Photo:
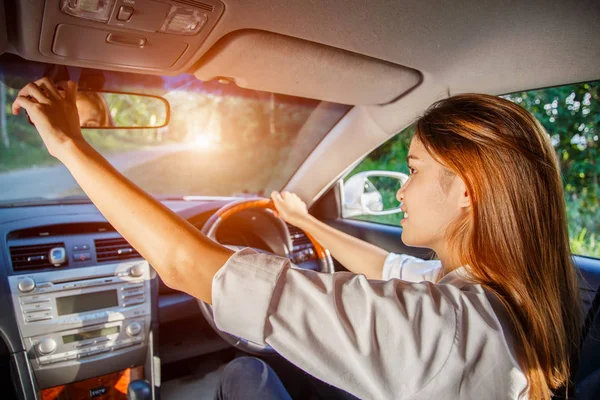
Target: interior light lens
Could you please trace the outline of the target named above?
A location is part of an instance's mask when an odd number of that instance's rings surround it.
[[[61,0],[61,10],[67,14],[77,17],[87,19],[105,22],[108,21],[111,11],[116,1],[117,0]]]
[[[200,31],[206,23],[208,19],[208,15],[201,11],[192,8],[173,5],[160,30],[161,32],[185,35],[193,35]]]

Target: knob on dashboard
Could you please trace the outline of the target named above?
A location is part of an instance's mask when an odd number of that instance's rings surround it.
[[[135,277],[139,277],[143,275],[144,269],[142,265],[138,264],[136,264],[129,269],[129,272],[130,276]]]
[[[44,340],[40,342],[37,346],[38,351],[42,354],[49,354],[55,351],[57,346],[57,344],[55,340],[51,339],[44,339]]]
[[[130,336],[136,336],[141,332],[142,328],[141,324],[137,322],[131,322],[126,328],[126,333]]]
[[[28,292],[32,291],[35,287],[36,285],[34,280],[30,278],[24,278],[23,280],[19,281],[18,285],[18,289],[22,292]]]

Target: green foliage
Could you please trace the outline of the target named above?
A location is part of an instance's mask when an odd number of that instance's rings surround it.
[[[54,164],[58,161],[48,153],[41,139],[34,126],[29,123],[24,112],[17,116],[13,116],[11,110],[12,103],[16,97],[18,90],[5,87],[5,109],[0,111],[5,113],[6,117],[6,131],[8,134],[8,147],[4,146],[4,142],[0,142],[0,172],[20,168],[30,167],[33,165],[50,165]]]
[[[600,129],[600,81],[588,83],[584,83],[512,94],[504,97],[524,107],[533,114],[543,125],[551,138],[556,150],[563,178],[566,201],[576,201],[583,215],[597,212],[599,195],[600,157],[599,141]]]
[[[139,95],[134,95],[110,93],[103,94],[110,109],[110,113],[116,127],[123,126],[123,127],[142,126],[159,126],[164,124],[166,120],[166,108],[161,100],[153,97],[147,97]]]
[[[406,158],[412,137],[414,133],[414,126],[411,125],[395,136],[374,150],[353,169],[345,178],[345,180],[360,172],[376,170],[389,170],[401,172],[408,174],[408,169],[406,163]]]
[[[16,169],[27,168],[34,166],[40,166],[53,165],[57,163],[57,160],[49,154],[45,147],[27,145],[19,142],[12,144],[7,148],[0,146],[0,172]]]
[[[571,246],[574,253],[600,258],[600,247],[597,239],[600,232],[600,151],[599,147],[600,123],[600,81],[510,94],[504,97],[526,108],[540,121],[550,136],[556,150],[562,177],[568,216]]]
[[[599,185],[600,165],[599,134],[600,136],[600,81],[529,91],[511,94],[504,97],[522,106],[534,115],[541,123],[548,133],[556,150],[562,177],[568,216],[571,246],[574,253],[600,258],[600,247],[597,240],[600,235],[600,189]],[[401,132],[368,155],[345,179],[359,172],[371,170],[390,170],[406,172],[405,159],[415,127],[411,126]],[[398,225],[401,218],[400,214],[389,216],[362,216],[357,219],[387,224]]]

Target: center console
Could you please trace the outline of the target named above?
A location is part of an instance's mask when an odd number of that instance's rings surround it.
[[[23,343],[33,370],[41,389],[85,379],[138,365],[143,365],[146,359],[151,323],[151,267],[145,260],[136,260],[83,268],[58,270],[10,276],[9,281],[14,309]]]

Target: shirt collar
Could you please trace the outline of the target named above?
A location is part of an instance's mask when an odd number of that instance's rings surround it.
[[[470,275],[466,267],[467,266],[460,266],[442,277],[437,283],[440,284],[453,284],[455,285],[459,283],[467,283],[470,279]]]

